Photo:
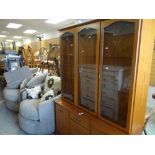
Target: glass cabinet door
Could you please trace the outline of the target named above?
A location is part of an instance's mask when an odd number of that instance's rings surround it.
[[[74,100],[74,37],[73,33],[67,32],[61,36],[61,67],[61,73],[62,93],[62,97],[67,99],[73,102]]]
[[[79,32],[78,35],[78,104],[83,107],[92,112],[96,111],[95,110],[95,105],[96,87],[96,62],[97,64],[96,59],[97,43],[97,29],[93,28],[85,28]]]
[[[127,116],[128,110],[128,103],[130,87],[130,80],[131,70],[133,55],[134,37],[135,29],[135,22],[119,21],[113,23],[108,26],[104,27],[103,23],[102,30],[102,63],[101,80],[101,84],[100,109],[99,107],[101,117],[102,117],[106,118],[115,123],[123,127],[126,127]]]

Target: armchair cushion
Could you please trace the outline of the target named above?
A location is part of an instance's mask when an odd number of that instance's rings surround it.
[[[26,88],[27,94],[29,96],[26,96],[30,99],[35,99],[40,98],[41,92],[41,86],[37,86],[33,88],[28,89],[30,88]]]
[[[20,116],[21,114],[24,118],[32,120],[39,120],[38,106],[39,106],[40,99],[36,99],[30,100],[29,99],[22,101],[20,104]]]
[[[35,86],[45,82],[45,81],[47,74],[48,73],[43,73],[43,74],[33,77],[27,84],[26,86],[29,88],[31,88],[35,87]]]
[[[27,83],[29,82],[30,78],[25,78],[27,79],[24,79],[20,85],[20,89],[22,89],[26,88]]]
[[[41,101],[41,102],[52,99],[53,97],[54,99],[54,92],[55,91],[51,90],[47,92],[42,96]]]
[[[52,89],[54,90],[54,94],[57,95],[58,92],[61,91],[61,81],[60,77],[56,76],[47,76],[45,81],[45,85],[44,92],[45,93]]]

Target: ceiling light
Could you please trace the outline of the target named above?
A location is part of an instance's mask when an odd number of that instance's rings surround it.
[[[6,42],[13,42],[13,40],[6,40]]]
[[[31,29],[25,31],[22,33],[32,34],[38,31],[34,30],[29,30]]]
[[[6,26],[8,28],[17,29],[21,27],[22,25],[23,24],[10,23]]]
[[[2,34],[9,34],[9,32],[5,31],[1,31]]]
[[[30,39],[25,39],[24,42],[24,44],[29,44],[31,42]]]
[[[64,19],[50,19],[44,22],[52,24],[57,24],[62,22],[66,20]]]
[[[13,38],[17,39],[21,39],[23,37],[19,36],[14,36]]]
[[[21,42],[16,42],[16,46],[20,47],[22,45]]]
[[[5,35],[0,35],[1,38],[5,38],[7,36]]]

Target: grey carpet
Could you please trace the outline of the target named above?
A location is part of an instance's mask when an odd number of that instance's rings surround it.
[[[19,127],[18,122],[17,113],[15,113],[9,110],[5,107],[4,101],[2,97],[2,92],[0,89],[0,135],[23,135],[27,134],[23,132]]]

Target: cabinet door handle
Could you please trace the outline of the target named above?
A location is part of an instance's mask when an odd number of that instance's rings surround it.
[[[77,114],[80,116],[84,114],[83,112],[82,112]]]

